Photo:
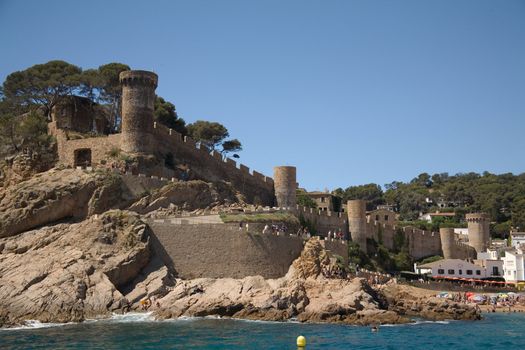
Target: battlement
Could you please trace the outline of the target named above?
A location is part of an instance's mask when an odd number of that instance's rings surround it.
[[[136,70],[130,71],[124,71],[120,73],[119,77],[119,81],[122,85],[131,86],[148,86],[156,88],[158,84],[158,78],[157,74],[148,71]]]
[[[467,222],[476,223],[489,221],[489,217],[487,214],[483,213],[469,213],[471,214],[466,214],[465,218]]]
[[[262,188],[273,195],[274,180],[258,171],[252,170],[247,166],[232,159],[224,156],[219,152],[213,150],[210,152],[204,145],[197,143],[190,136],[182,136],[180,133],[161,124],[153,122],[153,137],[156,142],[155,148],[163,153],[172,153],[180,162],[187,163],[200,174],[205,174],[204,178],[207,177],[221,179],[232,182],[232,184],[239,186],[241,190],[250,184]],[[210,176],[211,169],[215,170],[216,175]],[[268,204],[273,204],[266,201],[264,201]]]

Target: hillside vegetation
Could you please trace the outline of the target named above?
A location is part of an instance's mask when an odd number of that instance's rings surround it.
[[[407,183],[397,181],[384,185],[385,191],[378,184],[369,184],[349,187],[344,190],[340,188],[335,190],[334,194],[340,195],[344,201],[351,199],[366,199],[370,210],[381,204],[392,204],[399,213],[401,221],[414,221],[419,217],[420,213],[453,211],[457,214],[454,218],[438,221],[434,226],[452,225],[460,226],[465,213],[482,211],[489,214],[492,221],[492,231],[497,236],[502,236],[512,228],[525,230],[525,173],[517,175],[509,173],[497,175],[486,172],[482,174],[472,172],[463,174],[450,175],[446,173],[430,175],[426,173],[421,174]],[[439,208],[438,204],[446,206]]]

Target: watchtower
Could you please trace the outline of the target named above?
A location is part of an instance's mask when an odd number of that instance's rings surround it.
[[[454,229],[452,228],[440,228],[439,231],[443,256],[445,259],[449,259],[458,258],[454,255],[455,243],[455,236]]]
[[[278,207],[286,207],[295,208],[297,204],[296,195],[297,186],[296,177],[296,167],[292,166],[278,166],[274,168],[274,189]]]
[[[124,152],[138,154],[147,154],[152,152],[152,138],[155,91],[158,81],[158,77],[155,73],[147,71],[134,70],[121,72],[119,78],[122,88],[122,123],[121,148]]]
[[[490,220],[488,215],[484,213],[474,213],[470,214],[466,214],[466,219],[468,226],[469,245],[475,249],[477,253],[485,252],[490,242]]]
[[[351,234],[352,241],[358,243],[362,251],[367,252],[367,232],[366,209],[366,200],[347,200],[347,211],[350,234]]]

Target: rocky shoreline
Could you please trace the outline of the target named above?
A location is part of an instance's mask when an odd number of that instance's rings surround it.
[[[446,301],[436,298],[418,297],[413,293],[415,288],[392,283],[373,289],[364,278],[343,279],[327,278],[322,274],[322,266],[331,262],[319,239],[312,239],[307,242],[301,256],[295,260],[286,276],[278,279],[265,279],[260,276],[253,276],[240,279],[204,279],[183,280],[175,278],[161,262],[150,248],[146,227],[138,215],[120,211],[110,211],[98,217],[94,217],[77,224],[63,224],[32,231],[0,241],[0,324],[4,327],[20,325],[27,320],[38,320],[42,322],[80,322],[85,319],[132,311],[143,311],[145,299],[152,302],[148,309],[158,319],[189,317],[218,316],[253,320],[284,321],[292,319],[302,322],[320,322],[358,325],[381,324],[396,324],[412,322],[411,317],[419,317],[432,320],[456,319],[473,320],[481,318],[479,312],[470,306]]]
[[[306,242],[300,257],[295,260],[285,276],[275,279],[252,276],[241,279],[222,278],[218,279],[203,278],[188,280],[179,279],[162,261],[153,247],[148,226],[138,212],[108,208],[133,206],[134,200],[130,193],[118,192],[119,179],[101,172],[91,174],[76,170],[59,170],[55,169],[14,185],[0,188],[0,311],[0,327],[21,326],[28,320],[57,323],[76,322],[98,317],[108,317],[112,314],[144,310],[144,300],[152,300],[149,309],[158,320],[181,317],[219,316],[253,320],[342,323],[359,325],[408,323],[414,317],[436,320],[452,319],[473,320],[480,318],[480,313],[470,306],[430,297],[414,288],[391,283],[380,286],[372,286],[363,278],[327,278],[323,273],[333,261],[318,239],[314,237]],[[222,205],[220,194],[205,197],[206,204]],[[180,185],[175,190],[184,191],[186,186]],[[199,207],[199,202],[191,207]]]

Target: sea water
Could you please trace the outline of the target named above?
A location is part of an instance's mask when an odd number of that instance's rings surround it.
[[[306,350],[321,349],[463,349],[467,350],[490,349],[515,349],[525,347],[525,314],[519,313],[509,314],[485,314],[485,319],[480,321],[449,321],[437,322],[419,321],[413,324],[403,325],[381,326],[378,333],[372,332],[369,327],[322,324],[304,324],[292,322],[270,322],[199,318],[187,318],[165,321],[154,321],[149,314],[129,314],[105,320],[92,320],[77,324],[42,324],[38,322],[30,322],[24,327],[0,330],[0,349],[156,349],[297,349],[295,344],[297,336],[302,335],[308,340]]]

